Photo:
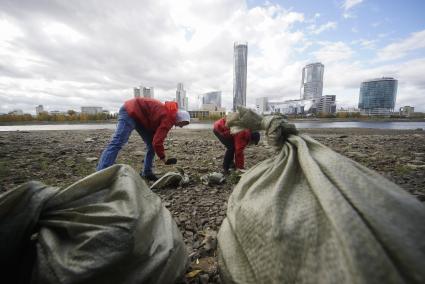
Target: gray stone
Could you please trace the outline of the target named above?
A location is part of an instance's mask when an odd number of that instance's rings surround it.
[[[405,166],[413,170],[420,169],[425,169],[425,165],[418,165],[409,163]]]
[[[205,284],[209,283],[209,275],[207,274],[201,274],[199,277],[200,282],[201,284]]]
[[[135,151],[134,154],[136,156],[143,156],[146,154],[142,151]]]
[[[369,155],[362,153],[358,152],[354,152],[353,151],[349,152],[344,153],[348,156],[352,156],[360,158],[365,158],[369,157]]]

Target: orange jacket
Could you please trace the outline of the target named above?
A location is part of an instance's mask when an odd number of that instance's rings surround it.
[[[123,104],[126,110],[130,117],[131,117],[144,128],[154,133],[152,144],[156,153],[160,159],[163,159],[165,156],[163,143],[169,131],[176,124],[177,103],[173,102],[166,102],[165,104],[155,99],[138,97],[127,101]]]
[[[235,164],[236,168],[240,169],[244,169],[244,150],[249,143],[251,139],[251,132],[249,129],[233,134],[230,133],[230,128],[226,126],[226,119],[222,118],[214,123],[214,130],[219,133],[222,137],[229,139],[233,139],[234,143],[235,151]]]

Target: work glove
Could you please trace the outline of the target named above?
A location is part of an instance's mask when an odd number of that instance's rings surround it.
[[[177,163],[177,159],[175,158],[170,158],[165,161],[165,165],[172,165]]]

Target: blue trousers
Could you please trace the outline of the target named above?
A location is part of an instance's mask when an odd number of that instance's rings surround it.
[[[153,137],[153,133],[145,129],[132,118],[128,114],[123,105],[120,109],[119,112],[117,127],[111,141],[103,152],[101,156],[98,164],[95,171],[99,171],[112,165],[115,163],[118,153],[125,144],[127,143],[132,131],[135,129],[141,137],[145,143],[147,150],[144,162],[143,172],[141,173],[142,177],[147,175],[152,174],[153,160],[155,156],[154,149],[152,143]]]

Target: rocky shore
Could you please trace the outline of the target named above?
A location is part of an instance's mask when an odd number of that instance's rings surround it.
[[[223,184],[210,186],[202,184],[199,178],[207,173],[221,170],[224,149],[210,130],[188,130],[179,129],[171,131],[165,144],[167,155],[178,159],[178,166],[182,167],[190,177],[190,183],[183,188],[157,190],[165,205],[170,210],[182,233],[188,250],[191,264],[183,281],[190,283],[220,283],[216,260],[216,234],[225,216],[228,196],[237,180],[236,175],[230,175]],[[99,157],[114,131],[106,130],[11,132],[0,132],[0,193],[9,190],[29,180],[38,180],[53,186],[65,187],[94,172]],[[303,129],[301,133],[306,133],[336,151],[378,172],[394,182],[421,201],[425,203],[425,131],[361,129]],[[127,163],[139,171],[144,156],[145,146],[135,132],[128,144],[121,152],[118,158],[118,163]],[[273,155],[272,149],[261,141],[259,146],[248,148],[245,152],[247,168]],[[165,166],[158,163],[156,167],[157,174],[175,170],[173,166]]]

